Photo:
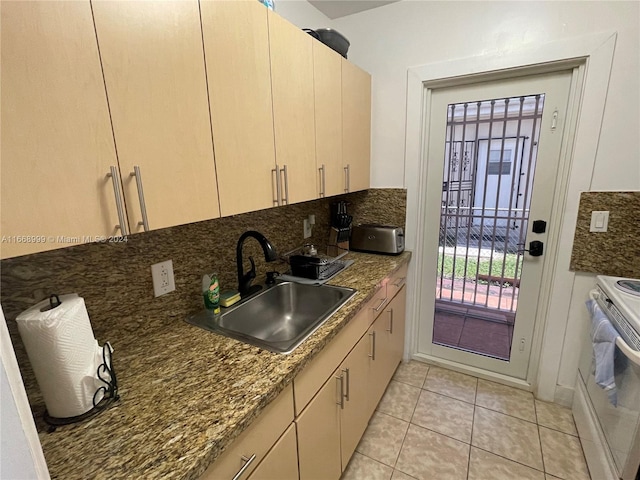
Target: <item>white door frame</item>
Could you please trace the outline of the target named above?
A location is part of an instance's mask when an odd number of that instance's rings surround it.
[[[580,192],[589,189],[591,175],[571,175],[571,172],[593,172],[606,99],[617,33],[605,32],[520,49],[425,65],[409,68],[407,78],[407,106],[405,153],[405,184],[407,191],[406,246],[415,253],[408,272],[407,306],[409,314],[405,358],[421,358],[459,370],[536,391],[536,397],[546,400],[567,402],[566,398],[556,398],[556,387],[575,273],[569,270],[569,265]],[[430,89],[473,82],[570,69],[575,68],[569,107],[572,111],[563,146],[560,186],[556,194],[554,213],[549,223],[550,241],[553,232],[553,243],[547,251],[551,256],[545,276],[548,280],[542,290],[533,341],[531,359],[526,381],[515,381],[507,377],[456,364],[451,364],[417,354],[417,344],[421,311],[422,279],[418,273],[422,271],[424,261],[421,251],[423,240],[422,232],[426,225],[422,203],[426,186],[426,148],[424,134],[428,126]]]

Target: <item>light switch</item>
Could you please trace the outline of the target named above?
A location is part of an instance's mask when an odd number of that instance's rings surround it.
[[[608,225],[609,211],[592,211],[591,221],[590,226],[590,232],[607,232]]]

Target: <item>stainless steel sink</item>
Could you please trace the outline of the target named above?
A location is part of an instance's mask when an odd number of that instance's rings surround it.
[[[357,292],[353,289],[326,285],[311,285],[288,282],[282,282],[263,291],[237,305],[223,311],[221,315],[215,316],[207,311],[188,317],[187,322],[200,327],[259,347],[273,352],[286,354],[290,353],[316,330]]]

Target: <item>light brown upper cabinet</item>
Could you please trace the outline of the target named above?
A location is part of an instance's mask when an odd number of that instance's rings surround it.
[[[225,216],[267,208],[279,204],[276,185],[275,156],[267,16],[267,7],[254,0],[222,1],[201,1],[202,26],[208,81],[221,213]]]
[[[345,172],[345,191],[351,192],[370,188],[370,157],[371,125],[371,75],[342,58],[342,115],[343,137],[343,160]]]
[[[269,10],[269,42],[271,58],[271,68],[276,160],[280,170],[281,188],[281,200],[284,205],[318,198],[315,150],[314,87],[312,37]]]
[[[131,233],[205,220],[220,216],[207,95],[207,89],[198,4],[196,0],[182,1],[138,2],[93,1],[96,30],[109,102]]]
[[[326,197],[340,194],[345,191],[345,186],[342,153],[342,103],[341,56],[330,48],[318,41],[313,41],[314,84],[315,108],[316,161],[319,177],[319,197]]]
[[[1,105],[2,127],[1,147],[2,173],[1,179],[2,229],[1,257],[6,258],[88,242],[97,236],[120,234],[114,227],[119,224],[112,180],[106,176],[114,166],[117,184],[119,175],[100,63],[89,2],[2,2],[1,15]]]

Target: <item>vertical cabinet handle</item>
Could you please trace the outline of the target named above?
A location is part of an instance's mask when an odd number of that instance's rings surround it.
[[[348,400],[349,402],[350,388],[350,372],[349,368],[342,370],[344,373],[346,377],[346,392],[344,396],[347,402]]]
[[[393,309],[392,307],[389,311],[390,316],[389,317],[389,328],[386,330],[391,334],[393,334],[393,320],[394,314]]]
[[[344,188],[345,193],[349,193],[350,187],[350,166],[348,163],[347,166],[344,167],[345,175],[345,190]]]
[[[325,170],[325,166],[323,163],[322,166],[318,169],[320,174],[320,190],[319,197],[323,199],[326,195],[326,187]]]
[[[127,222],[125,215],[124,210],[122,199],[122,194],[120,186],[118,170],[116,166],[110,166],[110,173],[107,174],[107,177],[111,177],[113,186],[114,192],[119,223],[115,228],[120,230],[123,236],[128,235]]]
[[[280,206],[281,204],[280,197],[281,199],[281,189],[279,172],[279,168],[277,164],[276,164],[274,169],[271,170],[272,173],[275,173],[276,189],[276,197],[274,201],[274,205]]]
[[[285,164],[281,170],[279,171],[284,174],[284,197],[281,197],[282,201],[281,204],[284,205],[284,204],[289,205],[289,201],[288,182],[288,174],[287,165]]]
[[[149,232],[149,224],[146,207],[143,189],[140,167],[138,166],[134,166],[134,171],[130,173],[130,177],[135,177],[141,211],[142,217],[142,221],[137,224],[143,226],[145,232]]]
[[[338,379],[339,385],[339,396],[340,400],[336,403],[341,406],[339,407],[344,410],[344,377],[345,376],[341,375],[337,377],[335,377],[337,381]]]
[[[375,330],[368,334],[371,338],[371,352],[368,356],[373,360],[375,361],[376,345],[376,334]]]
[[[233,478],[233,480],[239,480],[246,470],[255,459],[257,454],[253,454],[250,458],[243,456],[241,458],[244,463],[240,470],[237,472]]]

